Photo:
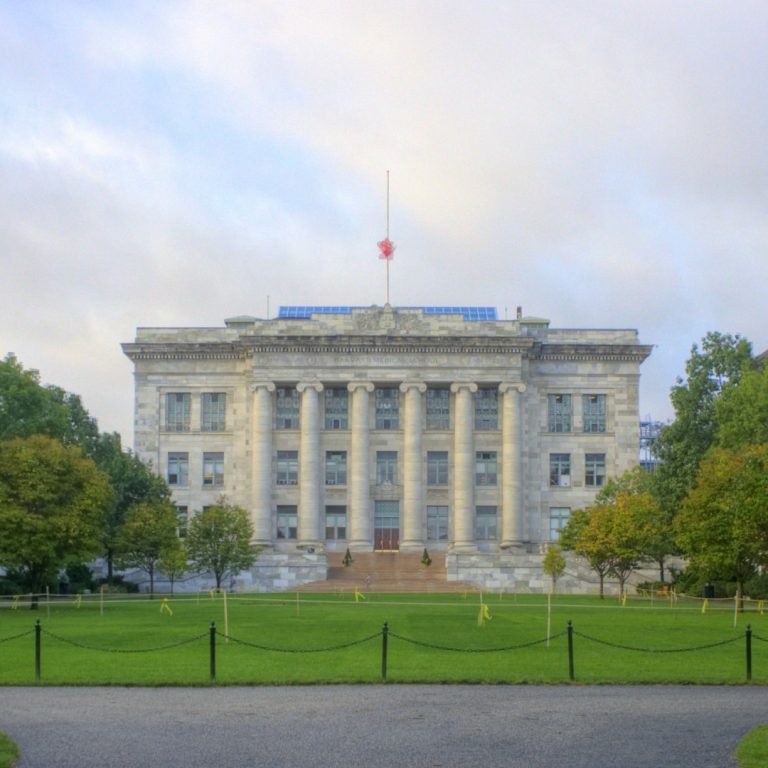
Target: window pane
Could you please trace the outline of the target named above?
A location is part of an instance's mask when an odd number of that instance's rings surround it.
[[[555,541],[559,538],[560,530],[568,521],[570,514],[570,507],[552,507],[550,510],[550,540]]]
[[[399,429],[399,389],[394,387],[385,387],[375,389],[375,406],[376,412],[375,429]]]
[[[426,395],[426,428],[429,430],[446,430],[450,428],[449,410],[450,394],[448,388],[428,388]]]
[[[497,506],[479,506],[476,508],[475,529],[475,536],[477,540],[495,540],[497,537]]]
[[[604,453],[589,453],[585,455],[585,485],[589,487],[601,487],[605,484],[606,472],[606,462]]]
[[[345,486],[347,482],[347,455],[346,451],[326,451],[325,484],[330,486],[335,485]]]
[[[475,395],[475,428],[478,430],[494,430],[498,429],[498,390],[495,388],[480,388]]]
[[[166,393],[166,430],[173,432],[185,432],[190,430],[190,407],[191,397],[189,393]]]
[[[571,432],[571,394],[550,394],[548,397],[548,431],[553,432]]]
[[[606,429],[606,396],[603,394],[594,394],[590,395],[584,395],[582,399],[583,403],[583,426],[584,432],[603,433]]]
[[[570,487],[570,454],[554,453],[550,455],[550,486],[566,487]]]
[[[297,507],[294,505],[278,505],[277,510],[277,539],[297,539],[297,530],[298,524]]]
[[[497,484],[497,465],[496,452],[476,452],[476,485],[481,486],[492,486]]]
[[[178,486],[188,486],[188,474],[189,468],[188,453],[184,452],[168,453],[168,474],[167,481],[169,485]]]
[[[202,398],[201,427],[201,431],[224,431],[226,428],[226,393],[203,393]]]
[[[277,451],[277,465],[276,484],[280,486],[291,485],[298,485],[298,452],[294,450]]]
[[[188,515],[188,507],[178,505],[176,506],[177,514],[177,538],[185,538],[187,533]]]
[[[325,507],[326,515],[326,539],[331,540],[342,540],[346,539],[346,507],[342,505],[330,505]]]
[[[330,430],[344,430],[348,428],[348,389],[333,387],[325,389],[325,429]]]
[[[448,485],[448,451],[429,451],[427,454],[427,481],[428,485],[433,486]]]
[[[429,505],[427,508],[427,539],[434,541],[447,541],[448,537],[448,506]]]
[[[203,485],[215,487],[223,486],[224,482],[224,455],[221,451],[214,453],[204,453],[203,458]]]
[[[377,485],[389,484],[397,484],[397,451],[377,451],[376,458],[376,469]]]
[[[295,387],[278,387],[276,391],[276,428],[280,430],[285,429],[299,429],[299,394]]]

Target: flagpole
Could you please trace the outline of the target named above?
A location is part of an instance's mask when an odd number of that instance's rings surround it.
[[[389,242],[389,224],[390,220],[389,201],[390,175],[389,169],[387,171],[387,180],[386,203],[386,238]],[[389,304],[390,300],[390,279],[389,275],[390,259],[386,259],[386,303]]]

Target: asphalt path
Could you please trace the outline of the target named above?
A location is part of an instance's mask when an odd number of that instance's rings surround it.
[[[388,768],[502,768],[720,768],[736,765],[732,754],[739,739],[755,725],[768,721],[768,687],[654,686],[503,686],[409,685],[341,686],[176,688],[50,687],[0,687],[0,728],[18,743],[23,754],[17,768],[185,768],[254,766]]]

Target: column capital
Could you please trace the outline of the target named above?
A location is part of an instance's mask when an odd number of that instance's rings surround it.
[[[416,388],[420,394],[426,392],[427,388],[426,383],[420,382],[406,381],[408,382],[402,382],[399,387],[400,392],[406,393],[410,388]]]
[[[264,388],[268,392],[274,392],[276,388],[275,384],[270,381],[256,381],[251,383],[250,387],[253,394],[259,389]]]
[[[374,392],[374,385],[370,382],[365,382],[355,381],[348,383],[347,388],[349,392],[354,392],[357,388],[362,388],[369,393]]]
[[[301,382],[297,384],[296,388],[299,393],[303,393],[306,389],[313,389],[318,393],[323,391],[324,387],[321,382]]]
[[[455,394],[459,392],[460,390],[465,388],[469,390],[470,393],[476,393],[478,389],[477,384],[468,382],[456,382],[451,384],[450,391]]]
[[[504,382],[499,385],[499,392],[503,394],[509,391],[515,390],[521,394],[525,392],[527,388],[525,384],[521,383],[516,383]]]

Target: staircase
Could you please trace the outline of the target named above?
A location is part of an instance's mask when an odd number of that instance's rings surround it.
[[[432,554],[432,564],[426,568],[421,563],[422,553],[380,552],[372,553],[353,553],[353,562],[346,568],[342,563],[343,553],[329,553],[327,580],[322,582],[312,582],[301,587],[301,591],[324,592],[353,592],[356,588],[361,592],[421,592],[425,593],[448,592],[465,592],[468,586],[462,582],[448,582],[446,576],[445,553]]]

